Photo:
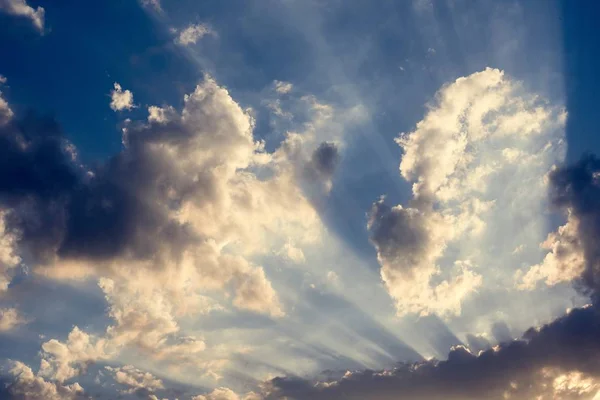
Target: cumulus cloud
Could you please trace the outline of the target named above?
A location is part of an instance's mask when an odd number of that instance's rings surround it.
[[[115,82],[114,84],[114,88],[111,92],[111,100],[110,105],[111,109],[115,111],[130,110],[135,107],[133,103],[133,93],[129,90],[123,90],[120,84]]]
[[[276,79],[273,83],[274,88],[277,93],[281,94],[285,94],[290,93],[293,89],[293,84],[289,82],[280,81]]]
[[[267,154],[263,144],[253,138],[254,120],[213,79],[207,78],[184,98],[184,107],[180,112],[169,106],[149,108],[147,121],[128,121],[123,130],[124,149],[102,165],[89,169],[79,163],[73,148],[54,121],[30,114],[18,120],[13,117],[0,128],[0,207],[5,210],[1,254],[12,265],[19,262],[19,255],[27,252],[34,275],[66,282],[97,280],[108,304],[108,314],[112,321],[103,334],[89,334],[75,327],[65,342],[55,339],[43,343],[41,375],[61,382],[82,373],[90,363],[113,359],[125,349],[144,353],[150,362],[169,368],[192,366],[202,374],[218,375],[227,360],[208,347],[202,338],[184,334],[179,323],[180,318],[202,315],[217,309],[232,307],[277,318],[285,316],[285,310],[263,267],[253,260],[264,254],[284,254],[286,242],[300,247],[317,241],[321,234],[322,225],[313,206],[297,183],[297,164],[282,150]],[[315,165],[326,175],[330,173],[329,159]]]
[[[159,389],[165,389],[162,381],[151,374],[140,370],[130,365],[126,365],[121,367],[112,367],[108,366],[104,368],[112,373],[114,380],[118,383],[129,387],[129,389],[124,390],[123,393],[131,394],[132,393],[138,393],[148,394]]]
[[[69,334],[66,342],[62,342],[52,339],[42,344],[42,360],[39,375],[59,382],[63,382],[80,374],[91,364],[99,360],[107,359],[109,357],[106,340],[97,338],[82,331],[76,326]]]
[[[38,400],[68,400],[85,399],[84,390],[78,383],[64,385],[54,382],[47,381],[42,377],[33,373],[33,371],[26,365],[18,361],[12,363],[9,372],[15,379],[8,385],[6,389],[11,399]]]
[[[540,244],[541,248],[549,251],[544,258],[542,262],[530,267],[527,271],[518,270],[516,276],[518,288],[531,290],[535,288],[538,282],[543,281],[546,285],[551,286],[555,285],[561,282],[571,281],[580,276],[583,272],[585,268],[583,249],[578,236],[578,219],[569,213],[566,223],[558,228],[556,232],[551,232],[545,241]]]
[[[564,155],[564,125],[566,114],[562,108],[553,106],[539,96],[527,92],[520,83],[507,78],[502,71],[489,68],[445,85],[437,94],[427,113],[412,132],[403,134],[396,140],[404,152],[399,166],[401,174],[412,186],[413,198],[409,206],[388,206],[383,199],[374,204],[369,214],[368,228],[381,266],[381,275],[389,292],[396,302],[398,314],[412,313],[454,315],[461,313],[461,304],[472,292],[485,285],[480,270],[485,267],[504,268],[513,250],[519,246],[540,243],[544,222],[543,210],[546,203],[547,189],[542,178]]]
[[[21,17],[29,19],[34,26],[38,31],[42,32],[44,28],[44,19],[45,11],[43,7],[39,6],[35,9],[27,4],[26,0],[0,0],[0,11],[14,16]]]
[[[215,33],[208,25],[204,24],[191,24],[184,29],[180,31],[176,39],[176,43],[185,46],[195,44],[205,36],[210,35],[215,35]]]

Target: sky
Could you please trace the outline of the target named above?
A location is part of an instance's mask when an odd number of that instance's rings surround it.
[[[405,0],[133,0],[90,2],[71,0],[0,0],[0,399],[337,400],[600,399],[600,164],[596,114],[600,39],[596,26],[600,5],[592,0]]]

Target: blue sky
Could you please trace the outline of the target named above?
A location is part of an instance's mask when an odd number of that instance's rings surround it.
[[[600,369],[592,366],[598,340],[573,342],[573,335],[593,338],[596,331],[598,210],[596,198],[599,142],[595,118],[598,34],[595,27],[600,7],[594,1],[493,1],[189,0],[65,1],[0,0],[0,318],[2,395],[9,399],[126,398],[212,400],[401,398],[422,399],[536,398],[593,399],[600,397]],[[555,348],[542,358],[538,349]]]

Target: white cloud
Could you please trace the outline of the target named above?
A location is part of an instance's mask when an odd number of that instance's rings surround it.
[[[369,225],[373,242],[377,248],[382,277],[397,306],[399,315],[411,312],[450,314],[460,314],[463,299],[484,284],[478,268],[497,266],[501,270],[515,263],[516,254],[512,254],[516,247],[530,248],[545,235],[544,207],[547,203],[546,188],[543,178],[555,163],[564,157],[564,126],[566,115],[562,108],[553,106],[541,97],[526,92],[520,83],[507,78],[500,70],[489,69],[460,78],[440,89],[423,120],[418,123],[414,131],[400,136],[396,141],[404,150],[399,170],[404,178],[412,183],[413,199],[411,207],[388,207],[381,201],[374,205]],[[529,253],[523,252],[517,257],[524,257]]]
[[[293,84],[289,82],[275,80],[273,83],[275,91],[280,94],[285,94],[290,93],[293,89]]]
[[[146,229],[143,237],[151,239],[152,257],[136,258],[125,252],[109,258],[97,259],[54,257],[50,262],[32,267],[34,273],[64,281],[97,279],[108,303],[108,315],[113,320],[102,335],[91,335],[75,329],[65,342],[54,339],[43,344],[43,375],[63,380],[76,375],[89,363],[100,360],[115,360],[122,354],[138,354],[151,366],[171,371],[189,369],[202,376],[218,378],[232,354],[209,346],[202,337],[187,333],[179,323],[184,318],[199,318],[213,310],[235,308],[279,318],[284,316],[285,310],[264,268],[255,262],[261,255],[286,254],[300,260],[301,248],[318,242],[324,228],[312,204],[305,196],[297,181],[297,169],[310,159],[310,154],[319,147],[315,133],[323,125],[315,119],[304,141],[297,140],[294,150],[307,156],[293,158],[284,150],[268,153],[253,137],[254,122],[249,113],[238,105],[224,88],[218,86],[214,80],[207,78],[184,98],[184,107],[180,112],[169,106],[149,108],[148,120],[128,123],[123,132],[124,156],[144,154],[156,177],[145,179],[142,183],[149,186],[140,191],[145,206],[150,204],[155,214],[166,219],[159,227],[166,230],[179,223],[191,234],[181,241],[157,240]],[[329,111],[325,105],[310,103],[319,119]],[[118,176],[134,186],[137,174],[149,172],[143,169],[134,175]],[[285,243],[294,243],[294,249],[285,249]],[[159,182],[169,183],[167,188]]]
[[[160,379],[149,373],[140,370],[131,365],[127,365],[120,367],[113,367],[107,366],[104,368],[113,374],[113,377],[116,382],[129,387],[129,389],[123,391],[123,393],[132,394],[130,393],[141,392],[145,393],[149,392],[153,392],[159,389],[164,389],[163,383]]]
[[[294,245],[292,242],[287,242],[279,253],[291,261],[297,264],[302,264],[306,261],[305,256],[302,250]]]
[[[43,7],[39,6],[35,9],[27,4],[26,0],[0,0],[0,11],[12,15],[29,19],[38,31],[42,32],[44,28],[44,19],[45,11]]]
[[[43,377],[34,374],[30,367],[18,361],[13,363],[9,371],[14,378],[14,380],[9,387],[9,392],[16,398],[22,398],[28,400],[67,400],[81,398],[84,393],[83,388],[77,383],[70,384],[64,386],[58,383],[46,381]]]
[[[0,126],[5,124],[12,119],[12,118],[14,114],[10,107],[8,103],[2,96],[2,92],[0,90]],[[4,82],[2,82],[2,83],[6,82],[6,78],[2,77],[4,78]]]
[[[123,90],[120,84],[114,82],[114,88],[111,92],[111,100],[110,105],[111,109],[115,111],[130,110],[135,107],[133,103],[133,93],[129,90]]]
[[[177,43],[184,46],[197,43],[197,41],[201,39],[207,35],[215,35],[215,33],[210,27],[205,24],[191,24],[180,32],[176,39]]]
[[[109,358],[108,348],[106,340],[97,338],[82,331],[78,327],[74,327],[65,343],[52,339],[42,344],[42,359],[39,374],[41,376],[50,378],[59,382],[63,382],[82,373],[90,363]]]
[[[540,246],[548,252],[541,263],[531,266],[527,271],[519,270],[516,274],[517,286],[521,289],[535,289],[538,282],[544,281],[546,285],[551,286],[555,285],[561,282],[567,282],[581,276],[585,268],[585,263],[584,250],[578,234],[578,227],[579,223],[576,217],[570,214],[565,225],[559,227],[556,232],[550,233],[545,241]]]
[[[0,332],[4,332],[9,331],[13,329],[22,324],[27,323],[27,320],[22,317],[19,313],[17,309],[13,308],[0,308]]]

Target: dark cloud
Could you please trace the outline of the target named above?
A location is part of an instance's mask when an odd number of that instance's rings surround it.
[[[277,378],[270,381],[271,393],[268,398],[277,399],[285,398],[296,399],[364,399],[371,398],[381,400],[417,399],[421,400],[498,399],[510,398],[523,400],[543,396],[547,398],[580,399],[586,398],[574,390],[558,394],[554,392],[552,381],[559,374],[572,371],[577,371],[593,377],[600,377],[600,316],[595,306],[582,309],[577,309],[538,330],[532,329],[525,334],[523,339],[510,342],[474,355],[463,347],[456,347],[448,355],[448,360],[401,365],[391,371],[367,371],[351,373],[333,385],[319,385],[300,378]]]
[[[331,177],[333,174],[339,162],[339,152],[337,147],[334,143],[328,142],[323,142],[314,151],[311,157],[311,164],[315,171],[322,176],[327,177]]]
[[[416,210],[399,207],[392,208],[385,204],[383,199],[373,204],[369,214],[369,222],[368,227],[370,234],[370,239],[377,249],[379,256],[382,260],[392,262],[397,259],[403,259],[407,261],[401,264],[408,267],[418,265],[420,260],[428,250],[429,244],[429,237],[425,225],[423,215]]]
[[[67,140],[54,120],[31,114],[20,120],[13,120],[0,128],[0,207],[13,211],[8,216],[8,227],[19,235],[21,244],[40,262],[50,262],[54,256],[72,259],[108,260],[117,257],[149,259],[160,253],[175,257],[181,252],[181,247],[195,238],[188,227],[169,218],[167,214],[170,209],[176,207],[183,197],[195,193],[206,180],[199,179],[195,185],[177,175],[179,171],[151,145],[163,141],[173,141],[183,129],[172,129],[173,137],[168,137],[152,124],[146,126],[147,140],[141,140],[134,134],[129,146],[106,163],[88,172],[78,165]]]
[[[551,191],[551,199],[555,205],[571,212],[578,219],[578,236],[583,248],[586,263],[586,267],[578,286],[586,293],[592,295],[597,304],[600,293],[600,167],[600,161],[595,155],[587,155],[574,165],[555,169],[550,175]]]

